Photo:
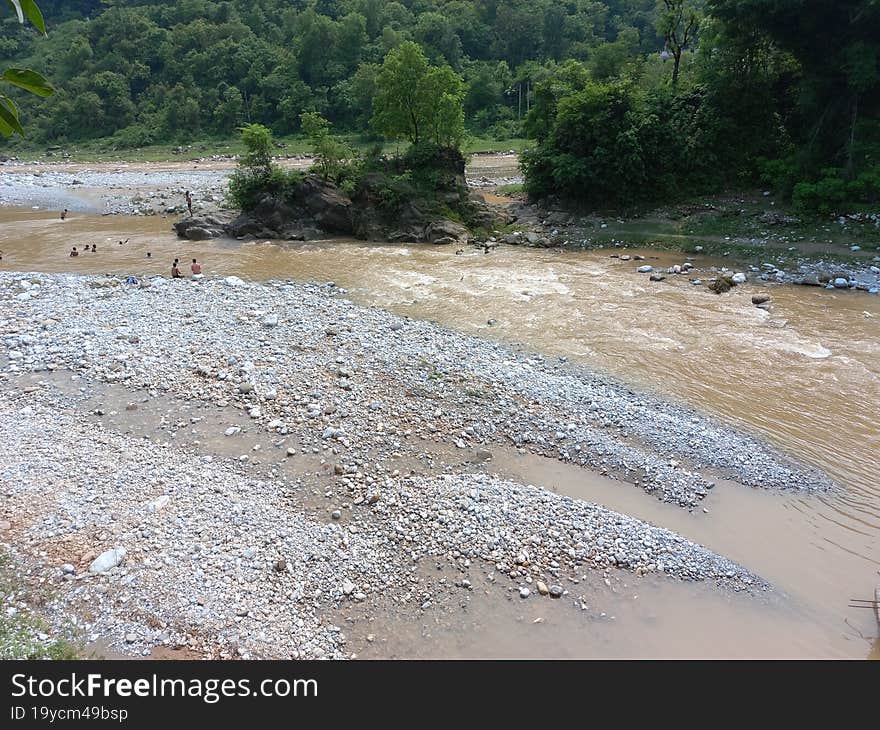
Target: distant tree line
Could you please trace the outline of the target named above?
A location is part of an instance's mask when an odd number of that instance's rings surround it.
[[[231,135],[244,125],[260,123],[277,135],[305,133],[326,145],[328,158],[338,155],[317,119],[326,120],[335,131],[455,145],[466,132],[502,139],[525,134],[536,141],[524,159],[527,191],[538,198],[553,195],[594,204],[623,205],[761,183],[786,193],[800,208],[826,213],[844,206],[876,206],[880,185],[880,2],[871,0],[407,0],[41,0],[50,31],[48,38],[23,30],[12,15],[0,22],[0,65],[40,69],[57,90],[46,100],[9,92],[25,118],[28,136],[37,142],[64,143],[103,138],[122,148]],[[388,97],[390,65],[406,60],[414,73],[408,99]]]
[[[59,143],[115,136],[119,144],[137,146],[162,141],[184,141],[209,135],[229,136],[242,124],[261,123],[279,135],[301,132],[301,113],[315,111],[341,130],[363,131],[369,122],[378,71],[388,52],[406,41],[418,42],[432,66],[448,67],[462,76],[467,125],[473,131],[503,138],[519,134],[519,121],[529,108],[533,77],[543,64],[573,58],[587,62],[599,48],[623,35],[631,40],[626,50],[642,54],[657,53],[664,44],[654,27],[654,0],[569,1],[543,0],[242,0],[43,0],[40,4],[51,30],[47,39],[22,31],[11,17],[0,24],[0,59],[40,68],[59,91],[50,101],[37,104],[22,100],[33,140]]]

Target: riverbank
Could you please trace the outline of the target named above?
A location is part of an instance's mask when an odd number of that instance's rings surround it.
[[[508,447],[603,471],[625,489],[640,489],[689,509],[712,502],[712,482],[700,470],[723,470],[743,482],[778,488],[824,489],[829,485],[817,473],[794,466],[766,446],[680,407],[665,404],[583,371],[383,312],[352,305],[336,287],[285,283],[249,284],[233,278],[176,282],[154,279],[146,289],[101,277],[2,274],[0,281],[5,352],[2,398],[3,471],[10,525],[5,536],[24,561],[35,552],[32,573],[60,586],[54,615],[81,615],[83,633],[111,638],[116,647],[141,653],[156,645],[179,646],[218,656],[345,656],[344,641],[319,617],[328,606],[368,603],[378,595],[419,612],[448,592],[464,594],[480,579],[527,602],[557,589],[566,601],[590,601],[577,591],[584,572],[613,570],[612,577],[658,573],[754,591],[766,585],[751,573],[674,534],[589,504],[472,469]],[[125,562],[101,576],[87,570],[98,554],[121,546]],[[167,409],[157,429],[138,431],[137,418],[160,405]],[[436,562],[452,574],[440,583],[418,572]],[[283,620],[278,612],[294,605],[295,619]],[[88,309],[88,324],[66,314]]]
[[[469,159],[465,174],[468,186],[515,220],[478,244],[504,242],[515,245],[588,250],[619,249],[635,246],[662,251],[680,251],[683,263],[696,254],[725,260],[731,274],[742,270],[748,278],[763,281],[832,286],[834,279],[844,278],[849,286],[867,291],[880,290],[880,218],[862,213],[823,222],[802,221],[777,201],[759,191],[735,196],[718,196],[689,204],[636,212],[626,218],[526,205],[521,195],[508,196],[503,190],[522,181],[516,153],[477,153]],[[99,213],[103,215],[160,216],[174,223],[187,213],[184,194],[188,189],[194,196],[194,214],[204,216],[227,210],[226,192],[228,179],[237,162],[233,155],[213,155],[178,161],[75,162],[34,160],[1,162],[0,205],[59,211],[66,207],[77,213]],[[287,154],[276,159],[280,167],[308,170],[314,160],[304,154]]]

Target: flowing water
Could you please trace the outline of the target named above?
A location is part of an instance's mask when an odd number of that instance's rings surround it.
[[[734,636],[729,642],[675,645],[661,641],[656,616],[641,645],[625,630],[611,655],[672,655],[764,654],[794,656],[867,656],[878,629],[871,612],[846,607],[850,598],[869,598],[880,579],[880,485],[876,476],[880,444],[880,298],[864,294],[782,286],[768,288],[773,299],[770,313],[753,307],[750,300],[757,287],[746,285],[719,297],[679,276],[654,284],[635,272],[637,264],[610,258],[608,251],[576,252],[502,247],[488,255],[470,249],[458,256],[452,247],[381,245],[339,240],[296,243],[216,241],[180,242],[171,231],[171,219],[76,215],[65,222],[37,210],[2,209],[2,270],[169,275],[172,258],[199,259],[207,275],[232,274],[251,279],[287,278],[337,282],[356,301],[578,361],[676,400],[682,400],[765,438],[796,458],[820,467],[842,487],[838,492],[816,496],[766,492],[721,483],[708,500],[709,514],[691,514],[660,503],[636,489],[585,478],[580,470],[550,461],[511,454],[493,461],[495,470],[599,503],[673,529],[738,561],[778,585],[788,598],[790,611],[758,610],[741,602],[709,610],[710,597],[697,600],[682,588],[656,589],[653,601],[672,635],[695,625],[703,603],[717,631]],[[632,249],[657,267],[681,262],[681,255]],[[99,251],[68,258],[69,249],[94,243]],[[722,262],[691,257],[698,267]]]

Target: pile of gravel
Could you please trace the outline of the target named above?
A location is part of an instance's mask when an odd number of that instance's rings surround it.
[[[482,476],[447,475],[425,478],[388,477],[361,498],[346,504],[346,520],[323,523],[305,516],[296,505],[294,482],[254,479],[238,459],[201,458],[185,449],[115,433],[70,414],[69,403],[44,389],[39,403],[21,389],[0,396],[0,438],[5,456],[0,465],[0,485],[12,526],[7,537],[18,560],[30,564],[32,581],[51,584],[54,596],[45,607],[58,630],[69,629],[92,640],[103,639],[126,652],[149,653],[154,646],[185,647],[204,656],[258,658],[345,658],[345,634],[324,617],[328,608],[371,601],[379,594],[402,605],[427,607],[438,590],[469,590],[475,571],[507,576],[523,598],[538,598],[537,586],[554,597],[564,596],[568,582],[583,569],[617,567],[638,573],[659,572],[687,580],[710,580],[734,590],[763,588],[767,585],[737,565],[677,535],[605,509],[538,489]],[[453,587],[426,582],[418,573],[420,563],[440,558],[453,563],[464,577]]]
[[[156,278],[131,285],[114,277],[2,274],[0,278],[0,333],[9,352],[8,373],[67,368],[102,381],[236,406],[272,432],[294,433],[316,454],[331,444],[368,452],[372,461],[380,463],[404,441],[431,438],[466,448],[502,443],[583,465],[635,484],[663,500],[692,509],[709,494],[715,473],[754,486],[808,490],[829,488],[828,480],[817,471],[797,466],[764,443],[687,409],[630,389],[606,377],[538,355],[515,353],[510,348],[348,302],[333,285],[283,283],[251,284],[234,277],[199,281]]]

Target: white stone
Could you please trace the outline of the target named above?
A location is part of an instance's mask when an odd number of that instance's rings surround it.
[[[153,512],[157,512],[162,510],[169,504],[171,499],[169,495],[162,495],[157,498],[149,503],[148,503],[147,507],[148,511]]]
[[[124,547],[119,547],[107,550],[93,560],[89,567],[89,571],[93,573],[99,573],[108,571],[117,566],[125,559],[126,551]]]

